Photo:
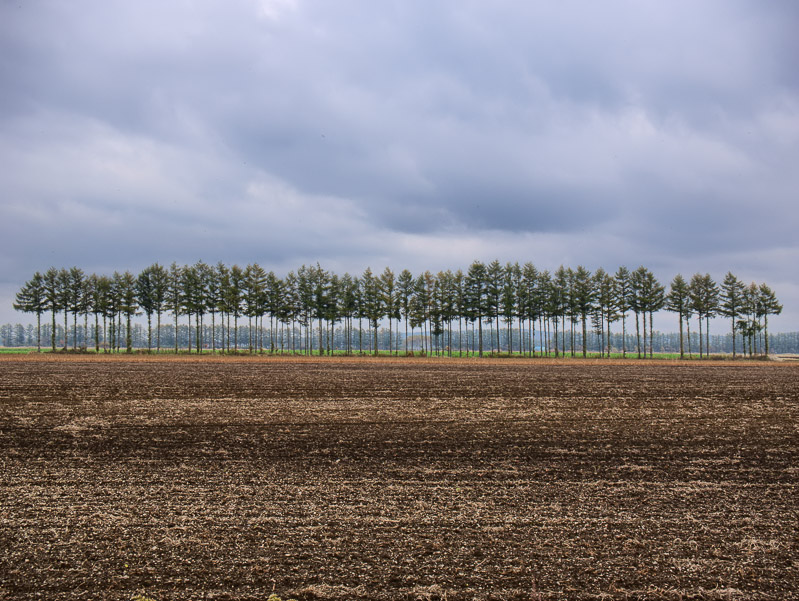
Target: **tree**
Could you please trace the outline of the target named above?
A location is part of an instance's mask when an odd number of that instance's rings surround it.
[[[174,331],[175,355],[179,353],[179,337],[178,318],[182,311],[182,298],[183,294],[182,287],[182,275],[183,269],[174,262],[170,266],[168,274],[167,295],[166,308],[174,315]]]
[[[69,270],[61,268],[58,272],[58,286],[59,296],[58,300],[59,306],[64,315],[64,343],[63,350],[66,351],[68,347],[68,315],[72,305],[72,293],[70,273]]]
[[[385,314],[388,320],[389,330],[389,355],[393,347],[392,346],[392,319],[399,319],[399,304],[397,290],[397,284],[395,276],[392,270],[387,266],[380,277],[379,281]]]
[[[27,313],[35,313],[37,320],[37,352],[41,352],[41,315],[47,309],[46,300],[45,278],[37,271],[33,276],[21,289],[17,294],[13,306],[15,310]]]
[[[400,274],[397,282],[398,304],[398,309],[405,326],[405,352],[407,355],[408,349],[408,327],[410,315],[411,301],[413,295],[414,279],[410,271],[405,268]]]
[[[783,307],[778,301],[775,294],[770,287],[763,283],[758,287],[758,300],[759,312],[764,318],[765,355],[768,356],[769,352],[768,319],[768,315],[778,315],[782,312]]]
[[[697,313],[700,329],[700,359],[702,356],[703,349],[702,342],[702,319],[704,318],[706,322],[705,354],[709,355],[709,320],[715,313],[718,307],[719,289],[709,274],[702,275],[697,273],[692,278],[688,287],[688,291],[691,309]]]
[[[706,355],[710,355],[710,319],[716,312],[718,308],[719,296],[719,290],[709,273],[704,275],[696,273],[691,279],[691,281],[688,285],[688,296],[690,300],[691,309],[696,312],[699,322],[699,356],[702,357],[702,319],[705,318],[705,343],[704,350]]]
[[[108,331],[107,323],[111,308],[111,297],[112,283],[109,277],[105,276],[99,276],[92,274],[92,292],[93,300],[92,305],[95,317],[95,348],[98,353],[100,347],[99,332],[99,317],[102,316],[103,322],[103,342],[104,352],[109,352],[107,335]]]
[[[621,316],[622,324],[622,356],[626,359],[626,316],[631,307],[630,303],[632,294],[631,277],[629,269],[625,266],[620,266],[614,276],[615,296],[615,304]]]
[[[143,311],[147,318],[148,334],[148,351],[152,351],[152,316],[155,311],[156,302],[154,288],[153,265],[144,269],[137,277],[135,285],[136,298],[139,306]]]
[[[737,328],[748,343],[748,353],[750,357],[754,355],[755,351],[755,338],[760,329],[759,319],[761,310],[759,301],[760,297],[758,285],[753,282],[744,288],[742,307],[742,313],[745,319],[740,319],[738,323]]]
[[[462,270],[457,269],[453,277],[453,290],[455,297],[455,314],[458,320],[458,327],[459,331],[458,340],[458,355],[462,357],[462,351],[463,333],[462,328],[463,318],[465,314],[466,307],[465,284],[465,276]]]
[[[446,343],[446,352],[451,357],[452,345],[452,322],[456,316],[458,299],[457,298],[457,291],[455,283],[455,276],[451,270],[447,270],[438,272],[436,279],[436,289],[435,302],[438,317],[443,334],[447,334]]]
[[[258,320],[266,313],[269,302],[267,291],[269,276],[264,269],[257,262],[246,267],[244,271],[245,292],[243,296],[244,304],[244,312],[249,321],[248,336],[249,353],[253,353],[254,347],[259,347],[257,333],[254,340],[252,321],[254,317],[257,331]],[[287,312],[282,311],[283,307],[279,305],[272,310],[280,315],[287,315]]]
[[[220,312],[221,332],[221,351],[230,350],[230,329],[228,303],[230,296],[230,288],[231,284],[229,268],[223,262],[218,262],[216,268],[215,281],[218,286],[216,298],[216,308]],[[225,322],[227,318],[227,325]]]
[[[519,303],[519,296],[518,292],[522,289],[521,282],[522,277],[521,268],[518,263],[507,263],[504,269],[504,274],[501,303],[502,308],[503,320],[507,327],[508,349],[509,354],[513,354],[513,327],[514,319],[522,313]]]
[[[317,263],[315,268],[311,268],[311,277],[313,284],[313,317],[318,320],[319,354],[322,355],[324,349],[322,320],[326,317],[328,298],[330,274]]]
[[[587,357],[587,316],[592,309],[596,295],[591,274],[586,268],[580,265],[575,272],[574,277],[574,300],[575,306],[580,315],[582,324],[582,351],[583,357]]]
[[[420,326],[421,330],[422,352],[426,352],[426,331],[425,331],[431,300],[427,283],[431,277],[429,271],[418,276],[414,281],[414,285],[413,294],[410,305],[410,322],[412,335],[415,328]]]
[[[69,290],[66,297],[69,306],[69,310],[73,315],[73,350],[77,350],[77,316],[82,311],[85,302],[84,293],[84,271],[76,266],[69,269],[69,275],[68,286]]]
[[[732,342],[732,353],[734,359],[736,356],[736,326],[740,315],[742,311],[743,300],[745,285],[734,275],[728,271],[721,285],[720,308],[720,313],[731,320]]]
[[[610,328],[611,324],[619,319],[619,315],[617,311],[615,289],[615,279],[609,274],[602,269],[598,268],[594,274],[597,307],[600,314],[600,321],[604,320],[607,329],[606,336],[607,356],[610,357],[611,351],[611,333]]]
[[[653,358],[653,341],[654,337],[653,324],[653,317],[654,313],[659,311],[664,308],[666,301],[665,287],[656,279],[653,273],[649,271],[647,277],[647,286],[646,307],[649,312],[649,322],[650,334],[649,338],[650,350],[650,358]]]
[[[314,289],[313,274],[312,270],[303,265],[297,271],[297,309],[300,322],[300,325],[305,327],[305,349],[307,354],[312,353],[312,340],[311,331],[313,314],[314,298]]]
[[[526,321],[528,325],[528,355],[535,357],[536,353],[535,336],[535,324],[536,320],[542,313],[542,299],[540,283],[540,274],[532,262],[526,262],[522,268],[520,287],[520,297],[521,319]]]
[[[359,293],[359,281],[348,273],[346,273],[342,276],[340,285],[341,289],[340,302],[340,307],[342,315],[345,321],[346,345],[346,355],[352,354],[352,335],[353,319],[357,312]]]
[[[126,271],[122,274],[115,274],[115,281],[117,288],[118,299],[120,303],[119,308],[120,312],[126,316],[126,353],[132,353],[132,338],[131,319],[136,313],[137,306],[136,299],[136,278],[132,275],[130,271]]]
[[[560,326],[561,339],[560,339],[561,351],[565,357],[566,351],[565,325],[566,316],[571,312],[571,290],[572,270],[561,265],[556,271],[552,279],[551,286],[551,309],[554,320],[555,356],[558,357],[558,326],[560,321]]]
[[[373,333],[373,338],[374,342],[373,351],[374,355],[378,356],[378,324],[380,320],[384,315],[384,308],[379,281],[373,274],[370,268],[367,267],[363,274],[361,279],[363,300],[363,309],[364,315],[370,323]]]
[[[631,273],[630,282],[630,290],[629,303],[630,309],[635,313],[636,327],[636,337],[637,355],[639,359],[642,357],[641,350],[641,338],[639,318],[644,309],[644,303],[646,270],[643,266],[639,266],[636,270]],[[644,320],[644,339],[643,343],[645,351],[646,345],[646,324]]]
[[[61,298],[59,271],[54,267],[50,267],[45,273],[43,277],[45,301],[45,308],[51,312],[51,349],[54,353],[56,349],[56,315],[60,308],[60,296]]]
[[[478,328],[478,340],[479,356],[483,357],[483,344],[482,323],[483,317],[487,311],[487,272],[485,264],[479,261],[474,261],[470,266],[467,272],[465,284],[466,288],[466,296],[468,309],[467,318],[474,323],[476,321]]]
[[[234,264],[230,270],[230,282],[227,290],[226,307],[229,314],[232,314],[234,321],[233,335],[234,339],[234,351],[238,351],[239,338],[238,333],[238,319],[241,315],[242,309],[242,295],[245,283],[244,269]]]
[[[501,307],[501,303],[504,273],[504,269],[498,260],[494,259],[487,267],[485,281],[486,286],[485,291],[485,316],[490,326],[491,351],[493,356],[494,348],[498,351],[500,346],[499,339],[499,316]],[[494,345],[493,334],[494,324],[496,324],[497,338],[496,346]]]
[[[687,314],[689,301],[688,286],[682,275],[678,274],[673,279],[670,285],[670,289],[666,299],[666,308],[667,310],[678,314],[679,324],[680,358],[684,359],[684,350],[683,321],[687,319]]]
[[[151,267],[151,274],[153,301],[153,306],[156,316],[156,346],[157,352],[160,352],[161,346],[161,316],[165,309],[166,305],[169,288],[169,273],[165,267],[155,262]]]

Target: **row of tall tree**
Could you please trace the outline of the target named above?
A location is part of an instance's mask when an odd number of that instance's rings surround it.
[[[17,293],[14,309],[37,315],[37,348],[41,348],[41,318],[49,312],[53,332],[58,314],[62,315],[65,333],[72,318],[73,348],[77,348],[77,322],[82,319],[85,332],[91,319],[94,323],[95,347],[99,352],[102,332],[104,347],[121,348],[132,349],[130,321],[137,315],[146,315],[149,349],[161,350],[161,324],[167,315],[177,329],[181,319],[187,320],[191,332],[188,349],[240,350],[238,327],[247,323],[247,350],[275,350],[280,332],[299,329],[303,336],[285,336],[304,353],[331,353],[336,326],[345,329],[345,351],[364,350],[364,320],[370,349],[377,354],[379,325],[388,324],[389,348],[398,349],[391,341],[402,323],[405,342],[417,329],[433,348],[424,350],[453,353],[453,337],[466,353],[485,354],[483,329],[488,327],[489,353],[499,351],[501,328],[510,351],[529,355],[575,353],[575,340],[586,341],[589,328],[601,338],[600,353],[611,355],[611,325],[621,325],[622,356],[627,356],[627,334],[634,326],[637,357],[653,356],[653,314],[665,309],[678,316],[681,356],[685,356],[684,332],[695,318],[699,328],[699,357],[708,354],[710,319],[719,315],[730,319],[734,356],[737,352],[736,336],[740,338],[744,352],[753,353],[755,336],[763,329],[768,353],[768,317],[783,311],[775,295],[766,284],[745,284],[730,272],[719,285],[708,275],[696,274],[688,280],[677,274],[667,288],[644,266],[631,270],[621,266],[613,275],[600,268],[593,273],[581,265],[574,269],[561,266],[556,271],[539,270],[532,264],[473,261],[467,270],[396,274],[388,267],[378,275],[368,268],[359,276],[334,274],[318,265],[304,266],[281,278],[257,264],[228,266],[223,263],[163,266],[155,262],[136,276],[128,271],[107,275],[87,274],[78,267],[37,272]],[[214,332],[220,324],[223,337],[204,340],[208,320]]]

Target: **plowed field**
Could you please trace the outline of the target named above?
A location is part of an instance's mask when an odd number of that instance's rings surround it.
[[[158,600],[265,599],[273,592],[286,599],[799,599],[799,366],[790,364],[670,363],[291,359],[85,358],[0,358],[0,599],[129,599],[136,593]]]

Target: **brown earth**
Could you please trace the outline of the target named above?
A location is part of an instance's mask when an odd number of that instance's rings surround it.
[[[799,365],[738,363],[373,360],[298,359],[5,356],[0,367],[0,599],[129,599],[137,592],[157,600],[265,599],[272,593],[304,599],[799,599]]]

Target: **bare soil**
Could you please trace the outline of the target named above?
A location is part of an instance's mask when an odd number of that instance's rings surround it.
[[[130,599],[136,592],[160,601],[214,599],[266,600],[270,593],[304,599],[799,599],[799,364],[789,363],[606,362],[292,359],[7,356],[0,361],[0,599]]]

